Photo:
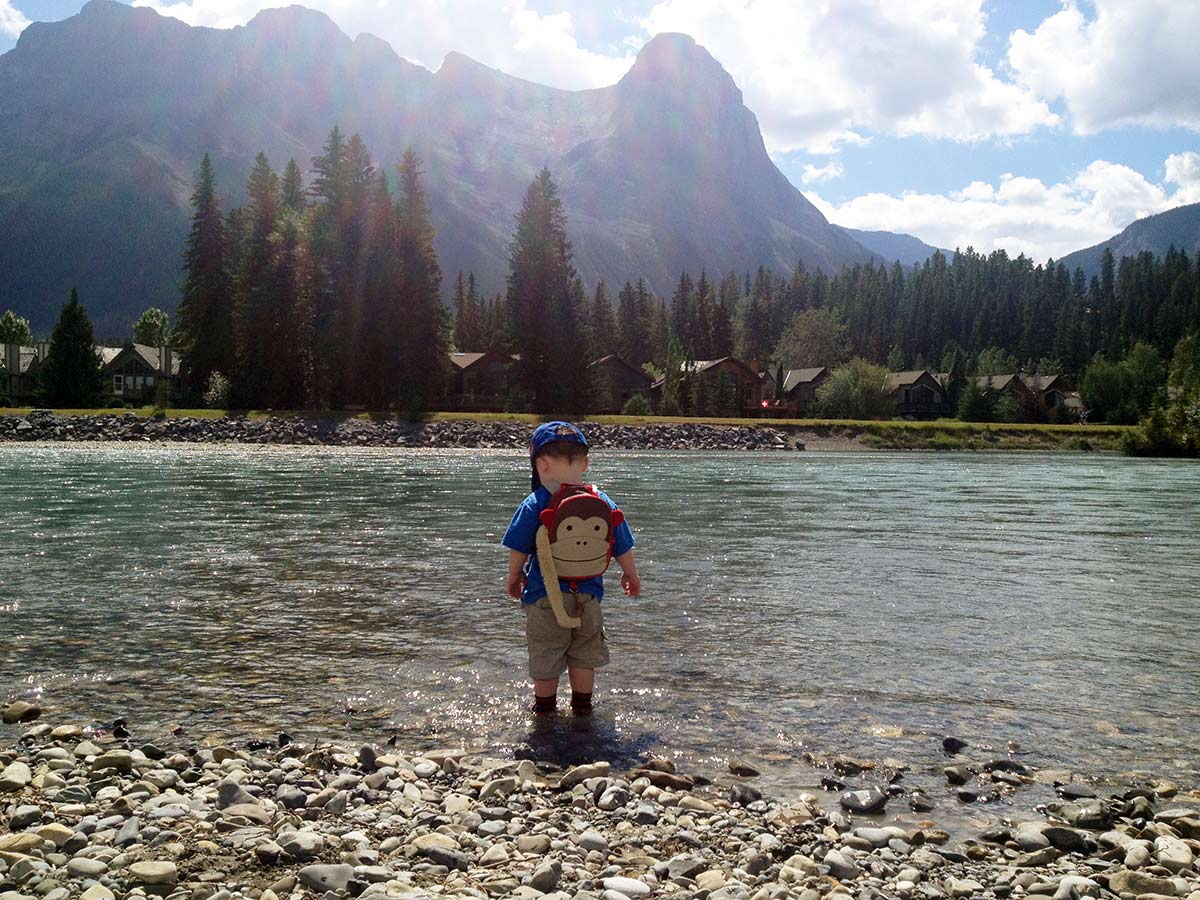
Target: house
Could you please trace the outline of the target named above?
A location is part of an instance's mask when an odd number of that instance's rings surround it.
[[[688,364],[684,377],[700,377],[705,379],[713,401],[712,405],[721,414],[730,414],[742,416],[758,416],[762,414],[764,380],[756,368],[734,357],[725,357],[714,360],[698,360]],[[656,398],[660,398],[665,379],[660,378],[651,384],[651,392]]]
[[[790,369],[785,372],[781,399],[792,406],[795,415],[803,416],[811,413],[815,406],[815,392],[829,378],[830,371],[826,366],[812,368]]]
[[[1021,421],[1035,420],[1042,417],[1034,394],[1029,388],[1024,378],[1018,374],[996,374],[994,375],[980,375],[976,377],[976,384],[980,390],[998,397],[1009,396],[1015,401]]]
[[[889,373],[885,385],[896,405],[896,415],[917,418],[932,418],[949,413],[949,406],[944,388],[929,370],[916,370],[903,372]]]
[[[450,408],[458,410],[502,410],[511,405],[511,392],[516,386],[516,368],[517,358],[497,351],[488,350],[480,352],[450,352],[452,375],[449,400]]]
[[[590,364],[590,368],[596,376],[602,396],[598,397],[598,410],[607,413],[618,413],[622,411],[627,401],[637,394],[649,396],[652,382],[651,377],[642,369],[637,367],[614,354],[610,354]]]
[[[1053,418],[1073,394],[1077,402],[1065,405],[1076,417],[1079,404],[1074,379],[1069,376],[1061,375],[1038,375],[1022,376],[1023,381],[1030,392],[1040,413],[1048,418]]]
[[[15,344],[4,345],[3,352],[0,356],[0,398],[6,405],[23,406],[34,401],[38,391],[40,379],[40,368],[46,357],[49,346],[48,342],[39,342],[33,346],[26,346]]]
[[[101,373],[116,399],[142,403],[150,402],[156,399],[159,384],[166,380],[170,386],[169,399],[178,399],[182,393],[179,356],[168,346],[155,347],[131,342],[120,348],[97,347],[96,351],[101,361]]]

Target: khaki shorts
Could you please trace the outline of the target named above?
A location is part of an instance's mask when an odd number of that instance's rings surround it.
[[[609,663],[609,654],[600,603],[592,594],[563,592],[563,604],[567,615],[582,619],[581,625],[574,629],[563,628],[558,624],[548,598],[542,598],[532,604],[524,605],[530,677],[536,680],[557,678],[569,667],[596,669]]]

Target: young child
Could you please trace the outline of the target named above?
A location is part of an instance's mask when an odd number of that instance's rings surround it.
[[[559,678],[567,670],[572,690],[571,708],[577,716],[591,713],[595,669],[608,663],[609,655],[601,610],[603,591],[602,575],[577,582],[573,590],[569,581],[559,579],[566,615],[582,620],[577,628],[564,628],[558,622],[547,597],[547,593],[536,555],[535,540],[542,512],[563,484],[581,484],[589,466],[587,442],[581,430],[569,423],[556,420],[536,427],[531,439],[532,491],[517,509],[501,542],[510,550],[507,593],[522,600],[525,615],[530,677],[533,681],[535,699],[533,711],[541,716],[554,712]],[[633,552],[634,537],[624,520],[614,528],[612,554],[623,573],[620,580],[626,596],[638,597],[641,587]],[[614,510],[617,506],[601,491],[598,496]]]

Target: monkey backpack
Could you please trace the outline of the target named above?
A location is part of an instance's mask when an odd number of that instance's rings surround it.
[[[553,496],[550,503],[540,514],[541,523],[535,538],[539,568],[544,580],[550,604],[560,627],[576,628],[582,620],[566,615],[559,580],[567,581],[571,590],[576,590],[579,582],[602,575],[609,566],[615,541],[615,530],[625,520],[620,510],[612,508],[599,494],[594,485],[564,484]]]

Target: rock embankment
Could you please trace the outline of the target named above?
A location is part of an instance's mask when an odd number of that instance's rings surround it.
[[[384,419],[279,417],[253,418],[142,417],[130,413],[81,416],[57,415],[47,410],[34,410],[26,416],[0,416],[0,441],[92,441],[226,443],[414,447],[527,448],[531,426],[522,423],[458,421],[413,422]],[[588,441],[595,447],[644,450],[650,449],[747,450],[804,449],[804,444],[783,430],[770,427],[722,426],[694,424],[614,425],[588,423]]]
[[[1045,808],[1043,818],[992,829],[957,843],[931,824],[902,827],[861,810],[880,807],[875,796],[769,798],[754,787],[755,770],[739,763],[712,780],[679,772],[665,759],[619,773],[603,760],[568,768],[454,749],[403,752],[389,748],[304,745],[286,738],[198,748],[178,732],[152,741],[132,739],[123,721],[100,728],[28,723],[33,713],[24,710],[25,730],[0,760],[0,899],[56,900],[166,897],[170,900],[422,898],[629,900],[666,896],[683,900],[932,900],[973,897],[1003,900],[1072,900],[1083,897],[1200,900],[1200,814],[1147,788],[1105,798],[1074,796]],[[899,788],[894,782],[876,790],[885,798]]]

